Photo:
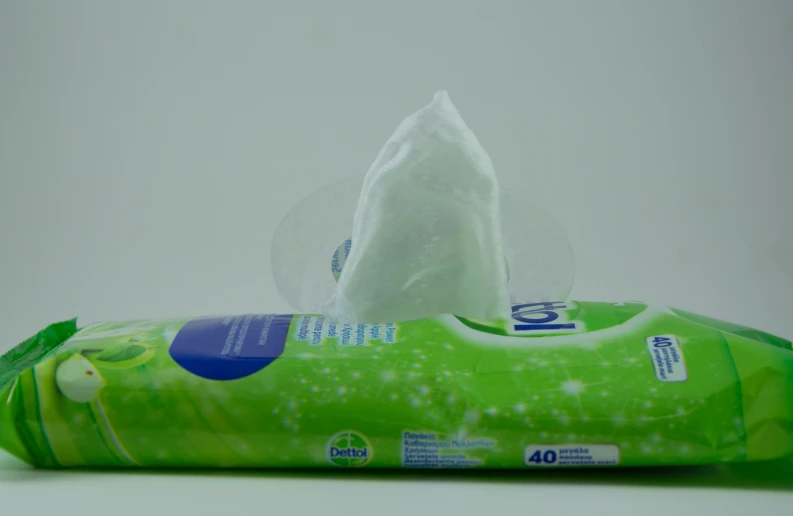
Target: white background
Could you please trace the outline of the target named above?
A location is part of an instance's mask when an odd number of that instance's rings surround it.
[[[645,301],[676,306],[793,337],[793,98],[793,1],[414,1],[212,2],[198,1],[0,1],[0,352],[52,321],[78,315],[84,321],[177,315],[289,311],[276,293],[269,269],[269,242],[280,219],[299,198],[326,184],[364,172],[401,118],[428,102],[436,89],[445,88],[496,164],[501,183],[544,205],[567,232],[578,259],[574,299]],[[748,513],[787,514],[793,504],[793,470],[781,477],[756,469],[734,473],[687,470],[601,474],[383,475],[300,473],[94,473],[33,471],[5,456],[0,457],[0,513],[37,514],[68,510],[77,514],[216,514],[226,512],[288,514],[437,514],[526,513],[633,514],[632,503],[644,514]]]

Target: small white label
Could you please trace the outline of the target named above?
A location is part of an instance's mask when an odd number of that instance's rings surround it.
[[[663,382],[683,382],[687,380],[688,376],[683,354],[682,349],[677,339],[674,335],[661,335],[646,337],[646,343],[653,365],[657,379]]]
[[[524,462],[526,466],[537,467],[569,467],[592,466],[611,466],[619,464],[620,458],[620,449],[616,445],[596,444],[584,444],[578,445],[566,444],[560,445],[545,444],[541,445],[530,445],[525,448]]]

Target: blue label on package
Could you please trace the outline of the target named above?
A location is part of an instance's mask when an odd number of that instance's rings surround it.
[[[170,347],[170,354],[174,361],[189,372],[204,378],[214,380],[233,380],[248,376],[264,368],[280,356],[283,351],[292,317],[291,315],[243,315],[223,318],[203,318],[190,321],[181,328]]]

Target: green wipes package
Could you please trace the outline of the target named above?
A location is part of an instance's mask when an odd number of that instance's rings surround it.
[[[701,464],[761,460],[793,455],[793,352],[791,342],[759,331],[681,311],[635,303],[558,302],[515,305],[507,318],[485,321],[446,316],[395,324],[341,325],[316,315],[249,315],[101,323],[78,329],[74,320],[52,325],[0,358],[0,447],[25,461],[41,467],[146,467],[509,468],[598,467]]]

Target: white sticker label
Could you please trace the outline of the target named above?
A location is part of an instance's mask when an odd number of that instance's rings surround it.
[[[561,445],[545,444],[543,445],[530,445],[525,448],[524,460],[525,466],[538,467],[568,467],[591,466],[611,466],[619,464],[620,458],[620,449],[615,445],[597,444],[587,445],[589,444],[575,445],[567,444]]]
[[[651,357],[655,373],[657,379],[663,382],[685,382],[688,378],[687,371],[684,360],[682,349],[677,339],[674,335],[660,335],[646,338],[646,344]]]

